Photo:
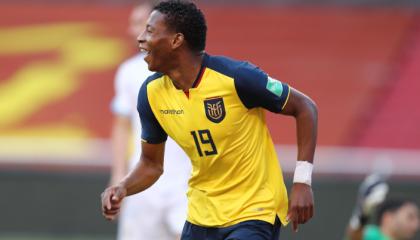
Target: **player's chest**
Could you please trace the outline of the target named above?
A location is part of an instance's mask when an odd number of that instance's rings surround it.
[[[237,95],[233,92],[229,91],[219,91],[215,92],[201,91],[193,89],[187,94],[179,90],[177,90],[170,92],[168,98],[160,100],[157,104],[155,111],[158,110],[156,116],[165,122],[182,123],[188,123],[191,125],[205,125],[214,126],[225,125],[234,120],[236,115],[240,112],[241,108]]]
[[[236,125],[240,123],[242,118],[245,114],[246,109],[240,101],[234,89],[223,89],[208,91],[201,89],[192,89],[187,96],[183,91],[177,90],[166,92],[167,96],[161,95],[161,99],[156,103],[154,111],[156,117],[166,132],[171,136],[176,136],[181,141],[190,139],[195,135],[198,140],[204,132],[207,135],[211,134],[215,141],[217,141],[228,133],[233,132]]]

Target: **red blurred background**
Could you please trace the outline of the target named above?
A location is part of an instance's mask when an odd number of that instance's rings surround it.
[[[280,2],[305,2],[304,0],[278,1],[260,0],[250,4],[216,3],[210,1],[200,4],[206,16],[209,29],[207,43],[207,52],[214,55],[224,55],[254,63],[271,75],[306,93],[317,102],[319,110],[319,143],[315,162],[315,192],[320,214],[301,236],[317,237],[321,239],[339,239],[347,223],[358,183],[347,180],[378,170],[407,181],[391,188],[408,196],[418,196],[418,180],[420,176],[420,106],[420,9],[413,6],[399,6],[359,4],[348,6],[337,4],[280,4]],[[107,181],[111,155],[109,141],[112,119],[109,105],[114,93],[114,74],[119,64],[125,59],[137,53],[136,42],[127,34],[128,18],[132,6],[125,1],[47,1],[0,1],[0,187],[6,197],[0,198],[0,205],[7,206],[0,221],[0,234],[9,232],[13,233],[106,234],[112,237],[115,229],[106,224],[97,212],[97,199]],[[294,119],[267,113],[268,122],[287,179],[293,171],[296,157]],[[341,0],[321,2],[358,2]],[[70,216],[63,217],[62,212],[71,212]]]

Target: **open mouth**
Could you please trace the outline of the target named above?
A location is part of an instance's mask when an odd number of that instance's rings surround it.
[[[150,53],[150,51],[145,48],[141,47],[138,48],[140,48],[140,52],[145,53],[143,54],[149,55]]]

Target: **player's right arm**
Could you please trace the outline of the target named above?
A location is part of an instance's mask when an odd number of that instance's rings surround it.
[[[154,183],[156,182],[163,172],[164,152],[165,143],[151,144],[146,142],[142,142],[142,153],[139,161],[134,169],[123,179],[119,185],[123,187],[126,191],[128,195],[132,195],[142,191],[150,187]]]
[[[119,183],[106,189],[102,194],[102,211],[106,219],[113,220],[119,212],[121,203],[124,197],[141,192],[153,185],[159,178],[163,171],[164,147],[164,143],[153,144],[142,142],[142,152],[140,160],[132,171]]]
[[[142,128],[142,153],[139,161],[135,167],[119,184],[107,188],[102,194],[102,211],[106,219],[113,220],[119,212],[121,203],[124,197],[138,193],[152,186],[158,179],[163,172],[164,151],[167,135],[158,122],[153,113],[149,104],[147,94],[147,87],[148,81],[146,81],[140,89],[137,108],[140,116]]]

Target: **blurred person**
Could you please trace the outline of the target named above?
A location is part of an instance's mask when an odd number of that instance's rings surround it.
[[[389,190],[389,186],[381,176],[374,174],[369,176],[364,180],[359,189],[358,198],[356,205],[347,230],[347,240],[409,240],[413,238],[419,227],[419,209],[415,202],[404,199],[389,199],[385,200],[387,194]],[[375,224],[367,224],[373,217],[376,211],[376,220]]]
[[[187,183],[190,172],[189,161],[184,152],[172,140],[168,140],[166,147],[166,152],[165,173],[155,185],[142,194],[129,197],[123,204],[119,220],[117,240],[147,240],[151,239],[162,240],[172,240],[179,239],[186,216],[187,200],[185,195],[187,188]],[[138,95],[141,84],[151,74],[144,59],[145,53],[140,53],[122,63],[117,72],[115,82],[115,96],[111,104],[111,108],[114,115],[114,120],[112,132],[113,158],[110,184],[113,185],[119,182],[135,164],[139,160],[140,152],[141,131],[139,115],[136,109]],[[144,31],[147,19],[153,7],[150,2],[145,1],[133,8],[129,21],[129,34],[135,39]],[[130,137],[134,137],[135,145],[129,161],[127,161]]]
[[[298,224],[306,223],[313,215],[314,208],[311,179],[317,131],[317,107],[311,99],[288,85],[270,77],[263,71],[249,63],[218,56],[211,56],[204,52],[207,27],[203,13],[191,2],[174,0],[162,2],[155,6],[149,18],[146,29],[138,39],[140,48],[146,55],[145,60],[148,64],[149,70],[158,72],[148,78],[141,88],[137,105],[142,125],[142,149],[141,160],[131,172],[119,183],[106,189],[102,194],[102,208],[104,217],[111,220],[118,214],[121,202],[127,196],[141,192],[150,187],[162,173],[166,140],[169,134],[187,153],[193,166],[192,176],[189,181],[188,198],[188,214],[181,240],[249,240],[279,240],[281,223],[286,224],[291,220],[294,231],[298,230]],[[289,201],[275,149],[265,122],[265,110],[292,116],[296,119],[298,142],[298,157],[291,194]]]
[[[357,197],[356,203],[349,223],[348,230],[348,235],[356,238],[361,239],[363,232],[363,228],[367,223],[370,217],[374,212],[378,205],[380,205],[385,199],[389,191],[389,187],[384,176],[376,173],[374,173],[367,176],[363,181],[359,187]]]

